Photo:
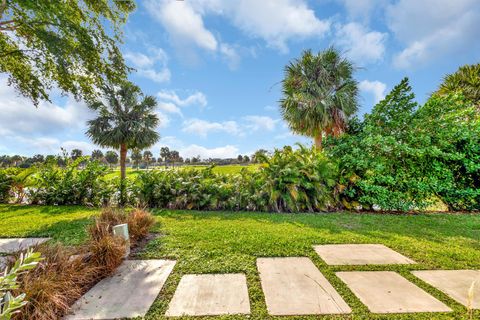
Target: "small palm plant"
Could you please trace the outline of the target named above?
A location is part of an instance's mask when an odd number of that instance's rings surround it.
[[[156,129],[159,124],[159,119],[155,112],[155,108],[157,103],[153,96],[143,95],[139,87],[129,82],[125,82],[118,88],[108,86],[103,89],[105,101],[101,100],[91,103],[88,107],[98,114],[98,118],[88,121],[88,129],[86,134],[95,143],[103,147],[112,147],[120,150],[121,185],[123,185],[126,175],[126,159],[128,150],[135,148],[141,149],[149,147],[159,140],[160,136]],[[121,188],[121,202],[123,202],[123,188]]]
[[[338,135],[344,131],[348,118],[357,111],[358,88],[357,83],[352,77],[355,68],[351,62],[344,58],[335,48],[332,47],[316,55],[309,50],[305,51],[301,58],[290,63],[285,69],[285,78],[283,82],[283,97],[280,101],[282,116],[293,132],[313,138],[317,149],[321,149],[323,135]]]

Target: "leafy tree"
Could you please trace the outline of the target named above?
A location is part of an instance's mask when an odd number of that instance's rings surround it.
[[[49,100],[49,90],[55,86],[64,92],[72,93],[75,97],[90,100],[96,96],[95,88],[100,87],[107,82],[117,83],[126,77],[128,69],[125,65],[121,52],[117,45],[121,41],[122,35],[120,28],[125,22],[129,13],[135,9],[134,0],[58,1],[22,1],[0,0],[0,73],[9,74],[9,82],[24,96],[31,99],[37,106],[40,100]]]
[[[201,159],[200,155],[195,156],[197,157],[192,157],[191,162],[193,163],[197,163],[201,161]]]
[[[160,156],[163,160],[165,164],[165,167],[167,167],[168,162],[171,156],[170,151],[168,147],[161,147],[160,152]]]
[[[472,101],[475,105],[480,105],[480,63],[472,65],[466,65],[459,68],[455,73],[447,75],[444,79],[437,92],[436,93],[441,95],[445,95],[457,92],[461,92],[465,97],[466,99]]]
[[[11,160],[14,166],[18,166],[23,160],[23,159],[24,158],[19,155],[15,155],[11,157]]]
[[[137,169],[138,169],[139,165],[143,158],[142,155],[141,150],[137,149],[133,149],[131,153],[131,158],[133,162]]]
[[[129,149],[141,149],[149,147],[159,140],[159,134],[155,131],[159,123],[159,117],[154,113],[157,102],[153,96],[144,96],[139,87],[129,82],[124,82],[120,88],[104,87],[104,92],[106,104],[101,100],[95,102],[89,105],[90,109],[98,113],[98,118],[88,121],[88,125],[87,136],[91,138],[93,142],[103,147],[111,147],[120,149],[120,158],[121,180],[124,181],[126,174],[125,160]]]
[[[172,162],[173,166],[175,166],[175,162],[182,162],[179,160],[183,159],[181,158],[178,151],[174,150],[170,152],[170,159],[168,159]]]
[[[45,157],[44,156],[40,154],[38,154],[34,155],[31,159],[32,163],[43,163],[45,161]]]
[[[243,161],[247,163],[250,162],[250,157],[247,155],[246,154],[243,158]]]
[[[153,156],[152,152],[148,150],[144,151],[143,155],[143,159],[146,165],[147,170],[148,169],[148,165],[152,162]]]
[[[97,149],[93,151],[91,157],[94,160],[101,160],[104,156],[103,152],[101,150]]]
[[[82,157],[83,153],[82,150],[78,149],[73,149],[71,152],[71,159],[75,161],[77,159],[81,157]]]
[[[282,118],[286,121],[293,132],[313,138],[317,149],[322,148],[322,136],[337,136],[345,130],[348,118],[356,112],[358,107],[358,91],[357,82],[352,77],[355,69],[352,63],[345,58],[335,48],[331,47],[315,55],[309,50],[305,51],[300,59],[296,59],[285,67],[285,78],[283,82],[283,97],[280,101]]]
[[[258,163],[267,156],[268,152],[268,151],[264,149],[260,149],[256,151],[252,157],[254,162],[257,163]]]
[[[242,155],[238,155],[237,158],[238,162],[242,162],[243,160],[243,156]]]
[[[109,166],[116,165],[118,162],[119,158],[118,154],[114,151],[110,151],[112,150],[108,151],[107,151],[105,155],[105,160],[111,165]]]

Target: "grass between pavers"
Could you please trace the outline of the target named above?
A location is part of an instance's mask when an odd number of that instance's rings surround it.
[[[157,219],[160,223],[156,230],[165,235],[151,242],[143,253],[141,258],[168,258],[177,260],[177,265],[148,314],[146,319],[162,319],[182,275],[200,273],[246,273],[252,314],[248,316],[199,317],[182,319],[376,319],[467,319],[467,309],[444,294],[413,276],[409,271],[420,269],[480,269],[480,215],[450,215],[446,214],[406,215],[357,214],[351,213],[309,214],[280,214],[168,211],[156,211]],[[286,256],[308,256],[332,284],[353,310],[353,314],[342,316],[318,316],[272,317],[268,315],[256,266],[256,257],[281,257]],[[399,273],[451,307],[455,311],[450,313],[428,313],[377,315],[369,313],[367,309],[339,278],[335,277],[335,272],[351,270],[391,270]],[[415,260],[419,264],[413,265],[365,266],[350,266],[336,267],[326,265],[314,252],[312,245],[330,243],[381,243]],[[475,311],[473,318],[480,318],[480,311]]]
[[[287,214],[167,211],[155,210],[156,218],[159,223],[155,229],[163,235],[149,243],[140,258],[177,259],[177,265],[148,314],[146,319],[162,319],[182,275],[200,273],[245,273],[247,278],[252,314],[248,316],[196,317],[191,319],[418,319],[468,319],[466,308],[412,275],[409,271],[420,269],[480,269],[480,215],[452,215],[444,214],[412,215],[392,215],[341,213],[317,214]],[[280,257],[285,256],[308,256],[332,284],[353,310],[353,314],[344,316],[328,316],[272,317],[268,316],[256,266],[256,257]],[[351,270],[389,270],[396,271],[454,309],[452,313],[437,313],[386,315],[374,315],[357,299],[342,281],[335,276],[335,272]],[[0,205],[0,237],[39,236],[48,236],[67,244],[80,244],[85,238],[85,225],[98,210],[81,207],[29,206],[14,206]],[[314,252],[312,245],[329,243],[381,243],[415,260],[418,265],[362,266],[331,267],[325,264]],[[473,318],[480,319],[480,311],[475,311]]]

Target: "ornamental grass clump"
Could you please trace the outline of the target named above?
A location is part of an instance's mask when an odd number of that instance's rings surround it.
[[[143,238],[147,237],[151,228],[155,223],[155,219],[151,213],[143,209],[138,208],[133,210],[128,214],[127,221],[129,230],[130,238],[131,243],[134,244]]]

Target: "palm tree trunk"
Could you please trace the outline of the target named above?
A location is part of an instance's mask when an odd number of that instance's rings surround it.
[[[120,150],[120,162],[121,180],[123,181],[126,177],[126,162],[127,148],[125,144],[122,144]]]
[[[314,138],[315,145],[317,150],[322,150],[322,133],[318,133],[320,134],[317,134]]]

